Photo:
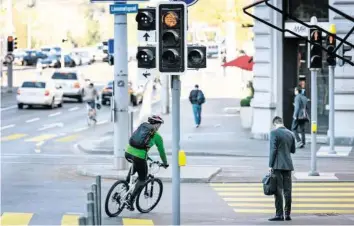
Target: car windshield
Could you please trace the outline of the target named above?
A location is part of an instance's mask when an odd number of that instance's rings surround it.
[[[43,90],[46,86],[46,83],[44,82],[24,82],[22,85],[23,88],[43,88]]]
[[[77,80],[77,74],[75,73],[70,72],[66,73],[62,72],[55,72],[52,77],[52,79],[56,79],[69,80]]]
[[[44,52],[50,52],[50,48],[42,48],[41,50]]]

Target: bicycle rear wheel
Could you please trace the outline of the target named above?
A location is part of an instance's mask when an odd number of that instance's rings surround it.
[[[118,181],[114,183],[110,189],[106,197],[105,204],[105,210],[106,214],[110,217],[115,217],[119,215],[121,213],[125,206],[124,200],[121,198],[128,192],[129,188],[129,186],[127,182],[125,181]],[[112,203],[115,203],[119,205],[117,206],[116,206],[114,210],[111,210],[108,205]],[[117,187],[118,191],[113,192]]]
[[[160,200],[163,192],[163,184],[161,180],[157,178],[153,178],[148,180],[147,180],[144,185],[143,189],[141,189],[136,199],[136,207],[139,212],[144,213],[148,213],[154,209],[156,207]],[[153,198],[156,197],[156,201],[152,201],[150,207],[144,208],[142,207],[143,201],[148,201],[148,204],[150,201],[148,200]],[[156,194],[154,192],[158,191]]]

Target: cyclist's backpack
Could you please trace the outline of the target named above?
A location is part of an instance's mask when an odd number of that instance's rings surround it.
[[[129,143],[129,145],[133,147],[138,149],[142,149],[146,150],[150,148],[149,145],[149,143],[155,132],[155,130],[154,126],[146,122],[144,122],[135,130],[130,138]]]

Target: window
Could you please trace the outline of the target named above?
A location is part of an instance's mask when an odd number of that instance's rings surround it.
[[[318,21],[321,22],[328,22],[329,20],[329,10],[327,6],[328,2],[328,0],[284,0],[284,9],[291,15],[296,18],[309,23],[312,16],[316,16]]]
[[[46,86],[46,83],[42,82],[25,82],[22,84],[22,88],[43,88],[43,90]]]
[[[75,73],[67,73],[59,72],[55,72],[52,77],[52,79],[70,80],[77,80],[77,74]]]

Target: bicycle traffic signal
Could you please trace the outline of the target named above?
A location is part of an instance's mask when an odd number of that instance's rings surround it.
[[[199,46],[189,45],[188,48],[188,68],[198,69],[201,68],[206,68],[207,65],[206,48],[205,46]]]
[[[143,68],[148,69],[157,67],[156,66],[156,47],[152,46],[147,46],[143,47],[138,47],[138,51],[136,57],[138,64],[138,68]]]
[[[16,48],[17,50],[17,38],[12,36],[8,36],[7,41],[7,52],[13,52]]]
[[[148,31],[152,30],[156,30],[156,9],[154,8],[146,8],[142,9],[138,9],[138,12],[136,16],[136,21],[138,24],[138,30]]]
[[[318,45],[309,44],[308,57],[309,55],[308,64],[308,68],[322,68],[322,47],[321,49],[322,43],[322,35],[321,31],[316,28],[310,28],[310,41],[311,41],[317,44]]]
[[[332,54],[336,46],[336,40],[334,35],[327,35],[326,38],[326,48],[328,52],[326,53],[327,57],[327,63],[331,66],[335,66],[336,64],[336,59],[335,55]],[[331,24],[329,32],[332,34],[336,34],[336,29],[334,24]]]
[[[186,9],[187,7],[184,2],[172,2],[168,3],[162,3],[158,4],[157,9],[157,21],[158,35],[157,41],[158,45],[159,67],[160,72],[174,73],[183,72],[186,70],[187,52],[186,38],[187,22],[187,13]]]

